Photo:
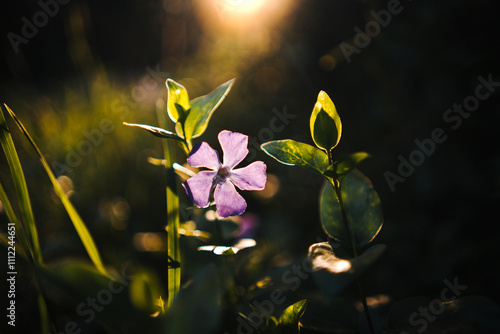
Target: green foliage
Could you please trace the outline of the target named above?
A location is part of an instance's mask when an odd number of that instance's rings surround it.
[[[184,139],[174,133],[165,129],[148,125],[123,122],[124,125],[132,127],[136,127],[141,128],[149,132],[155,136],[162,138],[169,138],[181,141]]]
[[[169,117],[174,124],[176,134],[163,128],[156,127],[148,125],[130,123],[124,122],[124,125],[138,127],[146,130],[158,137],[176,139],[188,155],[192,147],[192,139],[199,137],[205,132],[212,115],[228,94],[234,82],[234,79],[230,80],[223,84],[207,95],[201,96],[189,101],[189,96],[185,87],[171,79],[167,79],[166,83],[167,89],[167,97],[166,110]],[[167,126],[166,121],[163,126]]]
[[[323,91],[321,91],[318,96],[317,101],[313,109],[310,119],[310,129],[313,140],[317,147],[327,152],[336,147],[340,140],[342,127],[339,115],[334,104],[328,95]]]
[[[267,334],[300,334],[300,319],[304,313],[307,305],[307,300],[303,299],[289,306],[282,312],[281,316],[277,319],[273,316],[267,317],[263,325],[258,328],[262,333]],[[253,321],[243,314],[239,315],[252,326],[255,328],[259,327]],[[260,313],[258,309],[250,305],[255,313]],[[261,318],[265,316],[261,314]]]
[[[179,241],[179,204],[177,179],[173,167],[175,160],[172,145],[168,139],[177,139],[187,156],[192,148],[191,140],[203,134],[213,113],[224,99],[232,87],[234,79],[228,81],[206,95],[198,97],[190,101],[188,93],[184,86],[168,78],[166,82],[167,90],[167,96],[166,111],[175,128],[176,134],[165,129],[167,125],[166,117],[162,111],[158,109],[158,119],[161,127],[123,122],[124,125],[142,128],[156,136],[165,139],[163,143],[167,178],[166,199],[168,211],[167,218],[168,237],[167,250],[169,262],[168,275],[168,295],[167,306],[172,307],[175,296],[180,289],[181,271],[179,264],[181,260]]]
[[[341,180],[349,173],[357,167],[360,163],[366,159],[372,157],[368,153],[364,152],[358,152],[349,155],[338,160],[328,167],[324,174],[326,176],[334,179]]]
[[[107,274],[97,248],[90,233],[85,224],[60,185],[43,155],[34,141],[24,126],[11,109],[6,106],[11,116],[16,122],[18,126],[35,150],[52,184],[57,195],[60,199],[68,214],[89,256],[96,267],[103,275]]]
[[[343,203],[348,220],[349,228],[352,234],[355,246],[361,247],[372,241],[378,233],[382,227],[383,219],[379,196],[374,189],[370,181],[363,174],[356,170],[343,178],[341,187]],[[324,230],[328,235],[342,243],[348,243],[350,237],[347,233],[343,219],[339,200],[332,186],[329,182],[325,182],[320,198],[320,214]]]
[[[190,102],[191,106],[191,110],[185,121],[184,128],[184,137],[189,140],[199,137],[204,133],[208,125],[208,123],[213,113],[225,98],[229,92],[234,82],[234,78],[221,85],[212,92],[206,95],[195,98]]]
[[[337,161],[332,161],[331,150],[338,145],[341,135],[341,121],[335,106],[330,98],[325,92],[320,91],[310,119],[310,127],[311,135],[317,147],[287,139],[267,142],[261,145],[263,151],[281,163],[293,166],[300,166],[311,172],[322,175],[331,184],[325,186],[322,191],[320,211],[323,228],[328,235],[350,246],[352,255],[356,256],[356,248],[366,245],[376,236],[382,225],[382,215],[379,198],[368,179],[359,173],[351,173],[359,164],[370,156],[364,152],[358,152],[347,156]]]
[[[31,244],[28,244],[27,239],[23,242],[25,247],[31,247],[24,250],[27,253],[31,253],[34,260],[40,265],[43,261],[39,245],[38,234],[32,209],[25,177],[16,149],[2,110],[0,110],[0,142],[5,154],[10,169],[16,192],[20,208],[21,216],[24,223],[27,227],[28,237]],[[20,232],[24,229],[18,222],[11,220],[11,222],[16,223],[16,230]],[[4,106],[12,116],[13,113],[7,105]],[[18,235],[22,238],[23,234],[19,233]],[[10,218],[14,217],[12,214]]]
[[[188,93],[184,86],[178,83],[171,79],[167,79],[166,83],[167,89],[167,112],[171,120],[175,123],[179,122],[184,123],[185,120],[191,108],[189,101]]]
[[[271,141],[261,145],[262,150],[281,163],[292,166],[299,166],[304,168],[311,172],[323,175],[323,173],[328,167],[328,159],[327,155],[316,147],[288,139],[286,140]]]
[[[290,306],[282,313],[279,319],[279,327],[281,327],[281,333],[289,333],[291,334],[300,333],[300,328],[299,321],[301,317],[304,313],[307,305],[307,300],[302,300]]]

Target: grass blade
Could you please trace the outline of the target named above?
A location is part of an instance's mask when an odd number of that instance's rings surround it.
[[[34,148],[37,153],[42,164],[54,187],[56,193],[60,199],[68,214],[85,248],[90,258],[99,272],[107,276],[106,270],[101,259],[97,248],[94,241],[85,224],[67,196],[59,184],[49,165],[36,144],[22,123],[11,109],[6,104],[5,106],[11,116],[16,122],[20,129]]]
[[[30,260],[33,265],[34,261],[32,254],[28,245],[27,238],[23,229],[5,191],[0,181],[0,200],[2,203],[10,223],[14,224],[16,233],[14,238],[19,239],[22,246],[23,252],[26,258]],[[19,253],[18,247],[15,252]]]
[[[25,249],[26,253],[31,252],[34,259],[38,264],[42,264],[43,261],[40,249],[37,230],[32,209],[27,186],[23,170],[11,135],[2,111],[0,111],[0,142],[5,154],[11,173],[17,196],[19,203],[22,221],[26,224],[30,239],[32,248]],[[20,224],[15,225],[21,229]],[[28,246],[28,242],[27,244],[22,246]]]

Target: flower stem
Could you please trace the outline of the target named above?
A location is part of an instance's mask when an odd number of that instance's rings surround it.
[[[176,175],[173,166],[174,161],[173,146],[170,139],[163,139],[163,144],[165,160],[166,174],[166,194],[167,216],[167,228],[168,232],[167,245],[168,267],[168,290],[167,309],[173,304],[174,298],[180,288],[181,273],[180,258],[179,231],[179,223],[180,225],[179,211],[178,185],[176,181]],[[158,109],[157,112],[160,126],[165,127],[167,122],[163,110]]]
[[[332,185],[334,189],[339,203],[341,214],[345,229],[348,241],[348,246],[352,257],[355,258],[358,256],[355,244],[354,237],[350,229],[349,223],[346,212],[342,197],[341,184],[340,180],[336,179],[329,179],[329,180]],[[369,310],[366,299],[366,295],[360,278],[356,277],[355,279],[358,291],[363,307],[366,318],[371,334],[375,333]]]

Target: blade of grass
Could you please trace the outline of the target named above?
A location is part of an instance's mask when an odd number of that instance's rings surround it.
[[[32,253],[30,252],[26,236],[23,228],[19,221],[15,212],[5,191],[0,181],[0,200],[2,203],[8,218],[11,223],[14,224],[16,233],[14,238],[19,239],[21,244],[23,253],[30,262],[34,265],[35,263]],[[20,248],[16,249],[16,253],[19,253],[19,249]]]
[[[37,264],[42,264],[43,262],[42,255],[40,249],[37,230],[32,209],[27,186],[23,170],[11,135],[9,130],[2,110],[0,113],[0,142],[5,154],[11,173],[17,196],[19,203],[22,221],[26,224],[30,239],[32,249],[28,248],[24,250],[27,252],[31,252],[33,257]]]
[[[99,272],[106,276],[107,276],[107,272],[100,257],[99,252],[92,237],[85,224],[67,196],[59,184],[49,165],[36,144],[22,123],[15,114],[8,106],[4,104],[10,115],[16,122],[20,129],[34,148],[42,164],[54,187],[56,193],[60,199],[68,214],[85,248],[90,258]]]
[[[38,235],[25,178],[19,158],[2,110],[0,108],[0,143],[4,150],[9,166],[17,195],[23,220],[28,226],[29,234],[31,237],[32,249],[30,248],[24,227],[19,221],[3,187],[0,182],[0,199],[3,204],[10,222],[14,224],[16,229],[16,237],[20,242],[25,253],[33,265],[38,265],[43,266],[43,260],[39,245]],[[44,287],[35,274],[35,281],[37,292],[37,300],[39,307],[41,333],[45,334],[49,334],[49,317],[46,303],[43,291]]]
[[[179,209],[178,186],[176,179],[176,174],[173,166],[174,160],[173,147],[171,139],[162,139],[163,143],[165,162],[167,183],[166,190],[167,218],[168,242],[167,246],[169,266],[168,271],[168,293],[167,308],[170,308],[176,295],[180,288],[181,275],[180,256],[179,233]],[[165,128],[167,124],[166,115],[164,108],[157,107],[157,112],[158,120],[161,127]]]

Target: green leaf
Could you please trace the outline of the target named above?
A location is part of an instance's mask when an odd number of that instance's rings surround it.
[[[278,161],[286,165],[302,167],[312,172],[322,175],[324,171],[328,168],[328,159],[327,155],[316,147],[303,143],[297,142],[293,140],[287,139],[288,140],[271,141],[261,145],[261,149],[266,153]]]
[[[313,109],[310,119],[310,129],[313,140],[316,146],[328,152],[335,147],[336,147],[340,140],[342,127],[339,115],[334,104],[328,95],[323,91],[321,91],[318,96],[317,101]]]
[[[299,318],[304,314],[307,304],[307,300],[304,299],[286,308],[285,310],[281,315],[279,319],[279,323],[280,327],[284,327],[287,329],[286,333],[299,333],[300,331]]]
[[[234,78],[217,87],[214,91],[206,95],[198,97],[190,101],[191,106],[191,110],[185,121],[185,137],[187,141],[198,137],[204,133],[208,125],[208,123],[213,113],[225,98],[229,92],[234,82]]]
[[[341,180],[350,172],[356,168],[360,163],[366,159],[372,157],[368,153],[364,152],[357,152],[342,158],[335,162],[326,170],[324,174],[329,177],[336,179]]]
[[[183,141],[183,139],[177,135],[169,131],[162,128],[151,126],[150,125],[138,124],[123,122],[124,125],[132,127],[137,127],[145,130],[149,132],[155,136],[162,138],[169,138],[181,141]]]
[[[373,188],[371,182],[361,173],[357,169],[355,171],[346,175],[341,184],[342,197],[351,232],[354,238],[354,242],[357,247],[361,247],[372,241],[381,229],[383,223],[383,219],[379,196]],[[326,182],[321,192],[320,203],[320,213],[321,219],[325,232],[333,238],[344,244],[348,244],[348,237],[342,217],[338,199],[333,188],[330,183]]]
[[[189,97],[187,91],[184,86],[178,83],[171,79],[167,79],[166,83],[167,89],[167,112],[171,120],[175,123],[179,122],[182,123],[184,122],[190,109]]]
[[[57,195],[60,199],[68,214],[85,248],[90,258],[101,274],[107,275],[106,269],[105,269],[96,246],[85,224],[60,185],[45,158],[32,138],[22,123],[11,109],[5,105],[8,111],[30,143],[34,148],[52,184]]]
[[[29,240],[31,244],[32,249],[25,249],[26,252],[33,253],[32,255],[35,261],[40,264],[43,262],[39,244],[38,234],[32,209],[25,177],[16,149],[2,110],[0,110],[0,143],[4,151],[10,169],[20,208],[22,221],[26,224]],[[22,230],[22,226],[19,224],[16,225],[18,231]],[[13,113],[6,104],[5,106],[9,113]]]

